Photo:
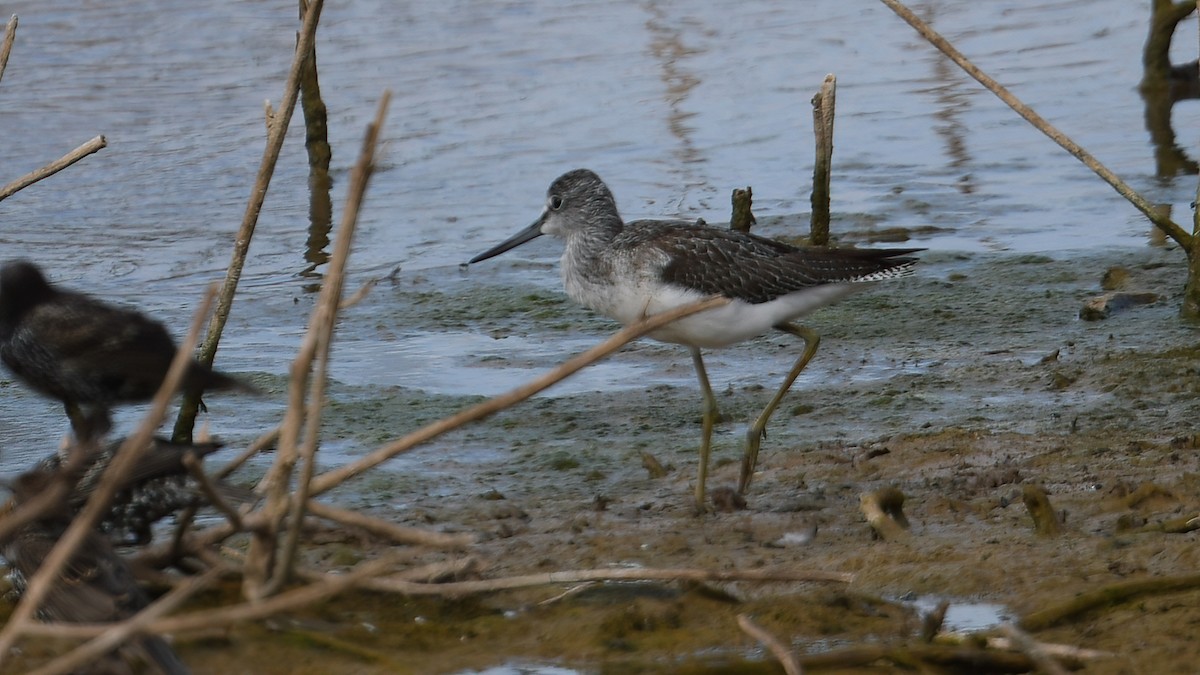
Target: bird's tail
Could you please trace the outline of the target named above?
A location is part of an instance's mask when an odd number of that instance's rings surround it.
[[[190,675],[191,671],[168,644],[159,636],[147,636],[141,640],[139,644],[144,652],[144,656],[165,675]]]
[[[248,394],[259,395],[263,393],[260,389],[242,380],[225,374],[207,367],[198,362],[194,362],[185,379],[183,390],[188,391],[201,391],[220,390],[235,391]]]

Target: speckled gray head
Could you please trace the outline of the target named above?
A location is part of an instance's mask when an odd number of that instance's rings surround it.
[[[552,183],[547,192],[544,208],[539,218],[530,225],[504,241],[471,259],[467,264],[473,264],[497,256],[545,234],[563,238],[599,228],[621,227],[621,221],[613,195],[597,174],[587,169],[577,169],[562,175]]]

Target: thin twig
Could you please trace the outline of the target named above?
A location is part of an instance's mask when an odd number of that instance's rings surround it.
[[[1067,659],[1081,661],[1112,658],[1118,655],[1112,652],[1088,649],[1057,643],[1035,642],[1039,650],[1054,658]],[[986,643],[987,649],[1004,650],[1018,650],[1013,640],[1003,637],[988,637]],[[938,638],[938,642],[957,639],[958,644],[978,641],[978,635],[961,633],[941,633]]]
[[[192,360],[191,354],[204,320],[212,304],[214,290],[210,287],[201,302],[188,333],[177,351],[149,410],[135,433],[126,438],[85,505],[46,557],[42,565],[29,581],[27,588],[0,635],[0,665],[10,653],[15,641],[30,622],[36,609],[41,605],[65,565],[102,516],[127,475],[145,450],[151,446],[151,439]]]
[[[305,436],[299,452],[302,463],[301,472],[289,510],[289,526],[284,538],[283,547],[276,560],[274,573],[265,590],[268,595],[276,592],[287,581],[294,562],[310,486],[315,469],[321,417],[328,377],[329,358],[334,328],[344,285],[346,266],[349,258],[358,216],[374,166],[375,151],[390,101],[390,91],[383,91],[374,120],[367,128],[360,154],[352,173],[342,219],[310,329],[316,339],[314,347],[317,371],[311,380],[306,411],[302,412],[305,426]],[[287,485],[290,474],[276,475],[278,504],[287,505]],[[281,451],[277,459],[277,466],[285,459],[284,447],[296,447],[283,442],[283,436],[291,436],[286,417],[281,435]],[[275,531],[279,524],[278,520],[271,523],[270,531]]]
[[[446,579],[457,579],[469,575],[477,575],[483,565],[482,561],[478,558],[473,556],[467,556],[455,560],[433,563],[407,569],[392,576],[394,578],[425,583],[440,583]]]
[[[233,527],[239,531],[243,529],[241,517],[237,509],[232,506],[221,496],[204,471],[202,464],[193,451],[189,451],[183,455],[182,462],[192,476],[196,480],[201,491],[212,506],[225,515]]]
[[[585,582],[571,587],[549,598],[538,602],[538,606],[549,606],[567,598],[578,594],[597,585],[599,582]]]
[[[717,571],[682,568],[596,569],[552,572],[491,579],[433,584],[410,582],[391,577],[378,578],[371,587],[411,595],[442,595],[453,596],[492,592],[543,585],[560,584],[573,584],[590,581],[640,581],[651,580],[674,581],[682,580],[699,581],[758,581],[851,583],[854,574],[816,570],[741,570]]]
[[[315,40],[315,33],[324,0],[311,0],[301,31],[280,104],[271,119],[270,132],[249,201],[236,237],[231,261],[217,301],[216,307],[197,359],[206,365],[212,365],[225,324],[229,315],[251,241],[299,93],[300,70]],[[176,441],[190,439],[200,401],[199,393],[186,391],[172,435]]]
[[[1185,249],[1189,249],[1190,235],[1101,163],[1093,156],[1023,103],[1004,87],[973,64],[966,57],[898,0],[880,0],[915,29],[929,42],[953,61],[968,74],[1008,105],[1028,122],[1087,166],[1138,209],[1153,223]]]
[[[227,625],[235,622],[260,619],[282,612],[309,605],[339,594],[357,585],[365,580],[385,573],[408,555],[403,552],[397,555],[389,555],[360,564],[351,571],[341,575],[327,575],[323,581],[285,592],[259,602],[242,604],[195,612],[187,615],[168,618],[152,623],[146,629],[161,633],[174,633]]]
[[[1045,675],[1066,675],[1066,670],[1033,640],[1031,636],[1010,623],[1000,625],[1000,630],[1010,639],[1015,647],[1027,656],[1036,664],[1037,670]]]
[[[802,675],[803,670],[796,661],[795,656],[789,648],[779,641],[776,637],[753,621],[745,614],[737,614],[737,621],[740,628],[750,636],[764,645],[780,663],[787,675]]]
[[[401,525],[367,515],[361,512],[338,508],[313,500],[307,500],[307,510],[311,515],[336,522],[342,525],[358,528],[397,544],[453,549],[462,549],[474,543],[476,538],[474,534],[445,534]]]
[[[198,611],[180,616],[161,618],[139,627],[143,633],[177,633],[208,630],[214,627],[226,627],[235,622],[256,620],[316,603],[341,593],[387,571],[408,557],[408,553],[402,552],[362,563],[346,574],[323,574],[321,581],[288,591],[257,603],[246,603]],[[112,628],[111,624],[55,624],[30,626],[29,635],[78,638],[99,635]]]
[[[343,299],[339,307],[339,311],[343,311],[356,305],[363,300],[378,283],[379,278],[371,278],[357,289],[352,295],[347,298]]]
[[[427,565],[415,568],[409,568],[392,575],[362,580],[357,587],[367,590],[376,590],[386,592],[395,592],[394,586],[389,585],[390,581],[400,580],[426,584],[441,583],[437,580],[448,578],[458,578],[476,571],[480,566],[479,559],[472,557],[466,557],[458,560]],[[312,581],[320,581],[328,577],[326,573],[298,566],[295,571],[296,576]],[[409,549],[409,557],[415,559],[421,552],[416,549]]]
[[[15,34],[18,23],[18,17],[14,13],[7,24],[3,41],[0,45],[0,80],[3,77],[15,39]]]
[[[185,538],[194,520],[197,510],[196,506],[190,506],[184,508],[176,517],[176,525],[173,530],[171,539],[169,543],[169,560],[174,561],[180,559],[184,554],[184,548]]]
[[[175,610],[185,601],[217,580],[225,570],[220,568],[214,568],[200,576],[187,579],[128,619],[114,625],[100,635],[62,656],[42,666],[27,675],[56,675],[73,671],[87,661],[108,653],[130,639],[130,637],[142,631],[146,625]]]
[[[134,563],[155,567],[162,567],[184,555],[203,550],[224,540],[238,532],[227,520],[190,534],[177,528],[177,537],[169,542],[147,547],[131,558]],[[262,513],[252,513],[243,517],[243,528],[248,531],[253,531],[258,522],[266,522],[258,517]]]
[[[225,479],[252,457],[274,446],[279,436],[279,426],[261,435],[254,441],[238,456],[212,475],[217,479]]]
[[[87,156],[98,151],[107,145],[105,137],[101,135],[88,141],[57,160],[43,167],[21,177],[0,188],[0,200],[5,199],[15,193],[66,168]]]
[[[600,344],[563,363],[545,375],[494,398],[461,411],[454,415],[432,423],[372,452],[357,461],[316,476],[312,483],[312,496],[317,496],[370,469],[433,438],[471,422],[485,418],[533,396],[589,365],[606,357],[641,336],[683,317],[727,304],[729,299],[714,296],[699,302],[690,304],[648,317],[629,325]]]

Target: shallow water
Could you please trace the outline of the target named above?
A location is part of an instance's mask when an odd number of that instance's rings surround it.
[[[812,160],[810,97],[828,71],[839,77],[833,184],[834,231],[933,225],[941,230],[912,240],[931,249],[1039,251],[1065,257],[1080,248],[1144,247],[1149,227],[1119,196],[940,56],[884,6],[871,3],[754,1],[703,5],[675,2],[375,2],[331,3],[322,18],[318,50],[333,147],[337,205],[366,123],[383,88],[394,90],[382,167],[371,184],[351,264],[354,284],[401,266],[398,285],[381,287],[340,322],[333,376],[349,385],[406,387],[449,395],[502,392],[592,343],[613,326],[562,306],[566,323],[586,325],[582,332],[555,330],[534,319],[494,341],[472,319],[446,326],[431,308],[426,324],[391,325],[389,308],[413,289],[485,288],[520,280],[557,297],[556,245],[547,238],[464,274],[457,265],[535,218],[547,183],[564,170],[587,165],[608,179],[627,217],[680,215],[724,221],[732,187],[753,185],[757,215],[790,217],[805,227]],[[64,284],[144,307],[181,333],[204,284],[221,276],[263,148],[262,101],[279,99],[297,24],[291,4],[244,0],[205,6],[187,1],[90,3],[46,1],[5,3],[3,13],[21,15],[17,43],[0,89],[6,181],[56,158],[96,134],[107,135],[109,148],[0,204],[4,257],[30,257]],[[1130,182],[1186,219],[1193,179],[1157,180],[1137,91],[1147,11],[1143,4],[1106,0],[1081,11],[1076,3],[923,3],[914,8],[981,66]],[[218,363],[229,370],[284,377],[313,303],[302,276],[308,217],[306,162],[295,122],[264,208]],[[58,407],[11,384],[0,399],[0,469],[13,470],[47,449],[66,430]],[[693,377],[682,350],[672,370],[638,357],[674,347],[642,345],[550,393],[561,394],[655,384],[689,384]],[[251,438],[278,418],[281,397],[258,401],[212,399],[214,432],[231,439]],[[885,378],[903,374],[906,366],[869,363],[815,367],[804,377]],[[713,356],[713,370],[756,373],[762,354],[745,350]],[[1197,146],[1196,102],[1183,102],[1174,111],[1180,146]],[[118,417],[119,429],[137,421],[135,409]],[[1183,39],[1175,60],[1191,59]]]

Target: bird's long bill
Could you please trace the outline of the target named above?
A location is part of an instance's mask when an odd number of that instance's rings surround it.
[[[494,257],[510,250],[542,235],[542,226],[546,216],[544,215],[529,226],[520,231],[513,236],[490,249],[476,256],[467,263],[472,264]]]

